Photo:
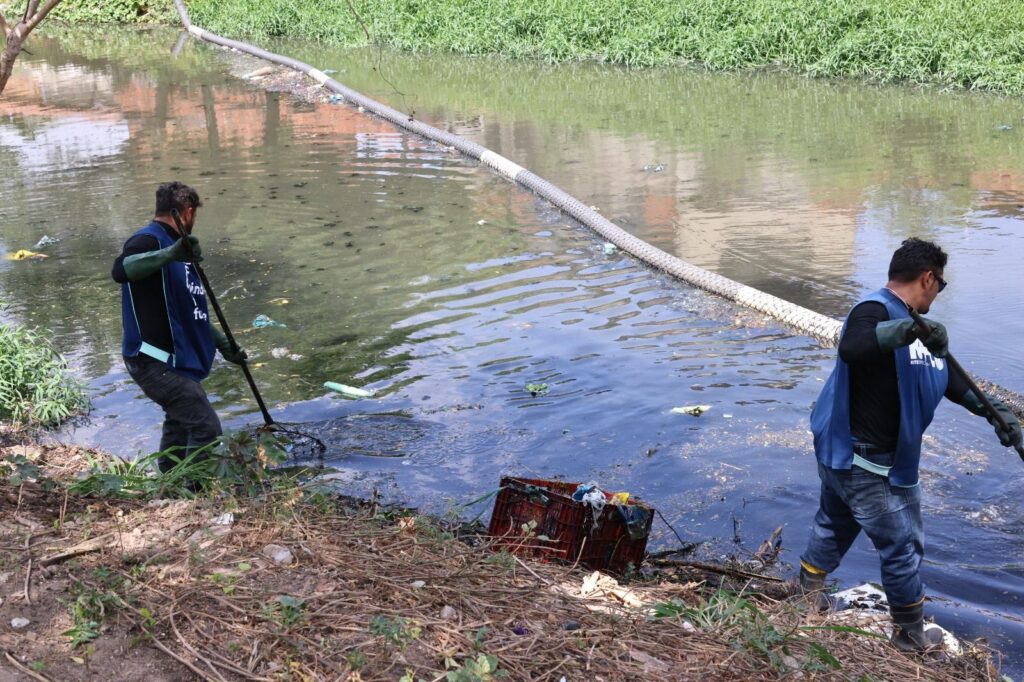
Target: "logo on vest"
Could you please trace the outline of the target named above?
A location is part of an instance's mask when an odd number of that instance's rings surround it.
[[[941,371],[945,366],[945,362],[940,358],[934,357],[923,343],[919,340],[916,340],[909,346],[910,360],[911,365],[922,365],[929,364],[933,369]]]
[[[184,263],[185,277],[185,281],[186,287],[190,294],[194,305],[193,315],[195,320],[199,320],[208,321],[208,315],[200,306],[196,298],[199,295],[205,304],[205,291],[201,283],[197,283],[192,280],[192,269],[189,263]]]

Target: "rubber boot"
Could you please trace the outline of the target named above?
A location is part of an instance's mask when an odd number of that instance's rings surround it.
[[[941,646],[943,639],[942,632],[936,627],[926,629],[924,621],[923,600],[919,603],[903,607],[890,607],[891,616],[896,626],[892,640],[893,646],[903,651],[926,651]]]
[[[825,592],[825,581],[827,573],[813,573],[801,565],[799,576],[799,583],[802,594],[807,597],[815,609],[820,613],[824,613],[830,610],[831,604]]]

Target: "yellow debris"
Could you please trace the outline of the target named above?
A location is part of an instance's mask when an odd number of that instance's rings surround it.
[[[49,257],[45,254],[33,252],[25,249],[21,249],[7,256],[7,259],[17,261],[33,259],[43,259]]]

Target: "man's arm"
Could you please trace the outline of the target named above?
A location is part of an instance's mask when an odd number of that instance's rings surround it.
[[[885,354],[879,343],[876,332],[877,325],[890,319],[885,305],[874,301],[867,301],[855,307],[849,316],[844,333],[839,346],[839,354],[843,361],[849,364],[853,364],[878,358]]]
[[[124,267],[124,261],[126,257],[153,252],[159,250],[159,243],[156,238],[150,235],[143,234],[134,236],[125,243],[122,253],[115,260],[112,268],[111,275],[114,281],[120,284],[124,284],[135,278],[129,278]]]
[[[194,260],[198,262],[202,260],[200,247],[196,238],[191,236],[187,237],[189,246],[185,246],[184,240],[180,239],[170,246],[160,249],[159,243],[154,237],[147,235],[139,235],[127,240],[123,253],[115,260],[111,275],[115,282],[122,283],[141,280],[153,274],[172,261],[188,262]]]

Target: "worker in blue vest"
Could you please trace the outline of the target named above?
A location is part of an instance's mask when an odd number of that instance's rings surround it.
[[[229,361],[240,365],[246,358],[244,350],[233,351],[225,335],[210,323],[205,290],[192,263],[201,261],[201,251],[197,237],[191,236],[200,202],[197,190],[179,182],[160,184],[156,192],[156,208],[153,220],[129,238],[113,265],[112,277],[122,288],[123,356],[127,370],[146,395],[163,409],[165,414],[160,449],[167,454],[159,458],[158,467],[165,472],[193,452],[218,438],[222,433],[220,421],[200,383],[209,375],[216,349]],[[179,212],[184,234],[179,234],[172,213]]]
[[[944,326],[928,319],[929,330],[918,329],[909,313],[910,308],[924,315],[947,284],[943,277],[948,255],[934,243],[914,238],[905,240],[891,258],[887,285],[867,296],[853,307],[843,327],[835,368],[823,388],[812,412],[811,423],[821,485],[820,500],[808,546],[801,557],[800,584],[804,591],[815,595],[818,608],[829,608],[823,590],[827,573],[834,571],[862,529],[871,540],[880,557],[882,581],[895,625],[893,643],[901,650],[925,650],[942,642],[938,628],[924,629],[924,593],[919,571],[924,551],[918,471],[923,436],[943,395],[979,416],[988,416],[981,402],[961,376],[949,373],[946,361],[948,338]],[[988,396],[1009,427],[1007,432],[989,417],[1003,446],[1021,444],[1021,426],[1011,411],[996,398]]]

